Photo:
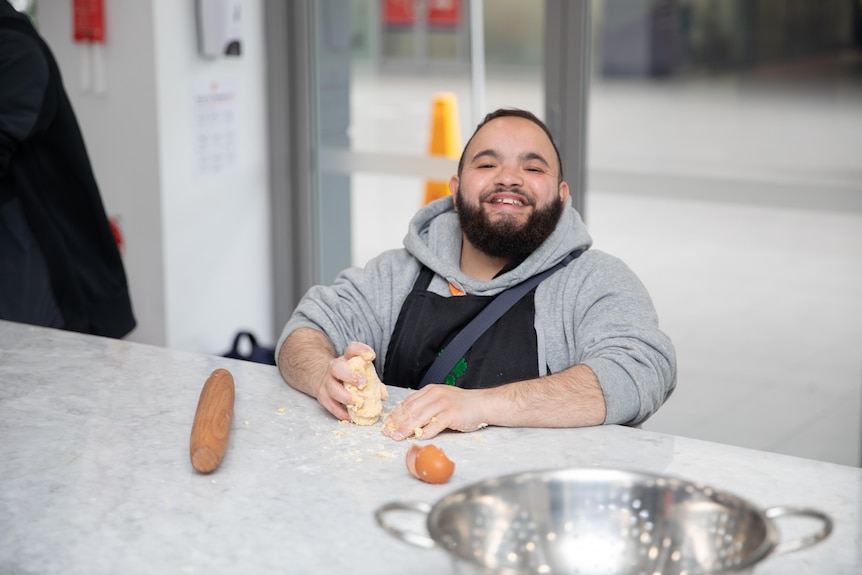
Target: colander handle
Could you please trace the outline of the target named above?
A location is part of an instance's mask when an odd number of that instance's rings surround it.
[[[435,541],[429,536],[398,528],[394,526],[386,520],[386,514],[396,511],[405,511],[418,513],[427,516],[430,512],[432,508],[430,504],[422,502],[390,502],[379,507],[375,512],[375,518],[380,527],[395,537],[413,545],[423,548],[430,549],[436,547]]]
[[[809,547],[826,538],[833,531],[833,521],[829,516],[819,511],[809,508],[782,506],[778,506],[765,509],[764,514],[771,520],[789,516],[801,516],[821,520],[823,525],[818,531],[813,534],[806,537],[780,542],[775,548],[775,553],[788,553]]]

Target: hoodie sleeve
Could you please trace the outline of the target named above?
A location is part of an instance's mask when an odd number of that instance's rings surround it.
[[[550,366],[555,372],[577,363],[588,365],[596,375],[604,393],[607,412],[605,423],[635,425],[643,422],[665,402],[676,386],[676,358],[674,348],[668,336],[660,330],[656,311],[645,287],[630,268],[617,258],[596,250],[589,250],[565,278],[566,285],[557,291],[557,306],[565,311],[566,350],[558,349],[555,357],[568,357],[567,365]]]
[[[381,366],[385,360],[385,352],[402,304],[418,273],[419,265],[403,250],[390,250],[373,259],[363,268],[350,268],[341,272],[332,285],[315,285],[305,294],[285,326],[277,345],[279,350],[291,332],[303,327],[313,328],[325,334],[330,340],[338,353],[342,353],[351,341],[360,341],[372,347],[376,352]]]

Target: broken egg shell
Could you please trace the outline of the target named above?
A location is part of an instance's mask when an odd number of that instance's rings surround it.
[[[455,464],[445,454],[441,449],[432,444],[421,446],[413,444],[408,451],[406,457],[406,466],[413,476],[428,483],[435,484],[446,483],[454,473]]]
[[[422,448],[418,445],[413,443],[407,452],[406,457],[406,465],[410,473],[415,477],[419,478],[415,467],[415,463],[418,453]]]

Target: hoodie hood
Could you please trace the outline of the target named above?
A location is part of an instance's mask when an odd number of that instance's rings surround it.
[[[462,240],[462,232],[452,196],[447,196],[423,206],[411,220],[404,242],[405,249],[420,262],[439,275],[468,292],[479,295],[493,295],[553,266],[574,250],[590,248],[592,240],[579,214],[572,206],[569,200],[554,231],[543,244],[517,267],[488,282],[482,282],[462,274],[459,264]]]

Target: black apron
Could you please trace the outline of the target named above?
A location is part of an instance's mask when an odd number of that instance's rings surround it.
[[[424,266],[403,304],[388,348],[383,377],[385,384],[415,389],[441,350],[483,309],[493,300],[494,296],[467,295],[447,297],[426,291],[435,273]],[[539,376],[537,342],[534,326],[535,317],[534,288],[511,308],[477,340],[442,383],[465,388],[487,388]]]

